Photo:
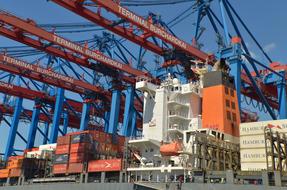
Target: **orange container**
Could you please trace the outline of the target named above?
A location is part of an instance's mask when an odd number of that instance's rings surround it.
[[[117,141],[118,145],[119,145],[123,146],[125,143],[125,137],[123,136],[117,136]]]
[[[84,167],[83,163],[70,163],[68,167],[68,169],[67,173],[71,174],[74,173],[82,173],[84,168]]]
[[[67,145],[57,145],[56,149],[55,154],[68,154],[70,149],[70,145],[69,144]]]
[[[105,148],[105,152],[108,153],[110,153],[112,150],[112,144],[106,144]]]
[[[21,168],[23,163],[23,158],[16,158],[10,159],[10,157],[7,165],[7,169]]]
[[[118,146],[118,151],[119,153],[123,153],[124,151],[124,146]]]
[[[97,152],[101,154],[106,153],[106,144],[104,143],[99,143],[98,146]]]
[[[22,169],[20,168],[13,168],[15,169],[11,169],[9,175],[9,177],[20,177],[22,172]]]
[[[83,152],[89,152],[91,149],[92,145],[89,143],[78,143],[74,144],[71,144],[70,153]]]
[[[21,155],[22,156],[10,156],[8,160],[8,161],[13,160],[23,159],[25,157]]]
[[[100,131],[99,136],[98,142],[102,143],[106,142],[106,133],[102,132],[101,133]]]
[[[93,130],[95,131],[90,131],[90,133],[94,141],[98,141],[100,137],[100,131],[99,131]]]
[[[106,133],[106,138],[105,143],[109,144],[112,143],[112,135],[108,133]]]
[[[53,174],[65,174],[67,172],[68,164],[55,164],[57,165],[53,165]]]
[[[57,145],[66,145],[70,144],[70,140],[71,136],[67,135],[66,136],[62,136],[58,137],[57,141]]]
[[[121,171],[122,169],[122,159],[112,159],[108,160],[95,160],[89,161],[88,166],[88,172],[93,172],[110,171]]]
[[[9,177],[10,170],[8,169],[1,169],[0,172],[0,179],[7,178]]]
[[[84,153],[71,153],[69,159],[69,163],[76,163],[88,161],[89,155],[90,154]]]

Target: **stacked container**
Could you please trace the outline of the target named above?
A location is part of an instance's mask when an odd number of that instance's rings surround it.
[[[8,169],[10,170],[9,175],[9,177],[20,177],[20,176],[22,172],[22,167],[24,159],[24,156],[13,156],[8,159],[7,168]]]
[[[94,157],[93,141],[91,135],[88,133],[84,133],[86,132],[83,133],[71,135],[71,142],[70,155],[69,160],[68,173],[82,173],[84,169],[85,165],[90,159]]]
[[[62,136],[57,138],[57,145],[53,162],[53,174],[66,174],[68,167],[69,156],[70,146],[70,136]]]
[[[109,134],[99,131],[83,131],[79,132],[70,133],[65,136],[59,137],[57,141],[57,145],[53,165],[53,175],[74,174],[81,173],[86,170],[89,161],[113,159],[117,158],[122,157],[125,138],[120,136],[113,136]],[[116,165],[120,166],[120,160],[116,160]],[[93,166],[98,164],[97,161]],[[121,168],[117,167],[115,168]]]

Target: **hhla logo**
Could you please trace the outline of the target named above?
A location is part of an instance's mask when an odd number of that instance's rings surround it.
[[[107,168],[111,168],[111,163],[107,162],[105,162],[106,164],[105,168],[106,167]]]

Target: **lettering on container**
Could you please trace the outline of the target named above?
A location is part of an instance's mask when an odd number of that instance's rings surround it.
[[[256,123],[254,123],[255,126],[246,126],[242,125],[240,128],[240,131],[243,132],[249,133],[252,132],[262,132],[263,134],[265,127],[269,127],[267,126],[271,124],[265,123],[267,124],[262,124],[257,126],[256,127]],[[280,124],[276,124],[276,126],[280,126],[283,129],[287,129],[287,123],[282,123]]]
[[[262,158],[266,158],[266,154],[264,153],[251,153],[249,154],[242,154],[241,157],[243,159],[253,159],[258,158],[256,159]]]
[[[241,141],[243,145],[258,144],[264,144],[265,146],[265,140],[243,140]]]

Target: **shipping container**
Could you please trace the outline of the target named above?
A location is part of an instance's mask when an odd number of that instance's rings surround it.
[[[240,124],[240,152],[241,170],[246,171],[259,171],[267,168],[266,154],[265,145],[265,138],[264,133],[266,128],[271,129],[274,133],[275,131],[286,133],[287,129],[287,120],[279,120],[273,121],[264,121],[260,122],[244,123]],[[267,148],[270,147],[270,144],[267,144]]]
[[[85,134],[80,134],[72,135],[71,138],[71,144],[82,143],[90,143],[92,142],[92,138],[90,134],[84,133]]]
[[[41,158],[42,151],[38,150],[39,151],[30,151],[26,153],[25,157],[28,158]]]
[[[22,172],[22,169],[20,168],[13,168],[15,169],[10,169],[9,177],[20,177]]]
[[[118,135],[117,137],[117,141],[118,145],[123,146],[124,146],[125,142],[125,137],[124,136],[120,136]]]
[[[82,163],[70,163],[68,167],[67,173],[71,174],[76,173],[82,173],[84,168],[84,164]]]
[[[70,153],[83,152],[90,152],[92,149],[92,144],[90,143],[74,143],[76,144],[71,144]]]
[[[20,168],[22,167],[23,161],[24,158],[20,157],[22,158],[15,158],[11,159],[9,158],[7,166],[7,169]]]
[[[53,174],[66,174],[67,172],[68,164],[57,164],[53,165]]]
[[[39,148],[40,151],[44,151],[42,150],[49,151],[55,151],[56,147],[57,147],[57,143],[53,143],[53,144],[40,145]]]
[[[262,149],[243,149],[240,151],[241,163],[246,162],[244,163],[249,162],[251,163],[256,162],[266,162],[266,152],[265,148],[260,148]]]
[[[55,153],[56,154],[68,154],[70,150],[70,145],[69,144],[67,145],[57,145],[57,147]]]
[[[91,133],[92,138],[94,141],[98,141],[100,137],[100,134],[101,132],[94,130],[95,131],[90,131],[90,135]]]
[[[70,163],[74,163],[85,162],[89,160],[91,158],[90,153],[82,153],[76,152],[78,153],[70,153],[69,160]]]
[[[68,163],[69,157],[69,155],[67,154],[63,154],[61,155],[55,155],[53,162],[55,164],[64,164]]]
[[[88,172],[92,172],[113,171],[121,171],[122,169],[122,159],[113,159],[109,160],[95,160],[89,161],[88,166]]]
[[[248,123],[244,123],[240,124],[240,135],[251,135],[260,134],[264,133],[264,128],[265,128],[271,125],[275,127],[272,128],[272,130],[280,130],[281,127],[282,132],[287,132],[287,120],[272,120],[270,121],[254,122]]]
[[[108,133],[106,133],[106,138],[105,143],[110,144],[112,143],[112,135]]]
[[[70,144],[70,142],[71,136],[67,135],[66,136],[62,136],[58,137],[57,142],[57,146],[62,145],[66,145]]]
[[[8,169],[1,169],[0,172],[0,179],[7,178],[9,177],[10,170]]]
[[[106,154],[106,144],[104,143],[99,143],[98,145],[98,149],[96,151],[97,153],[102,154]]]
[[[98,142],[101,143],[105,143],[106,141],[106,133],[105,132],[101,132],[100,131],[99,136]]]

